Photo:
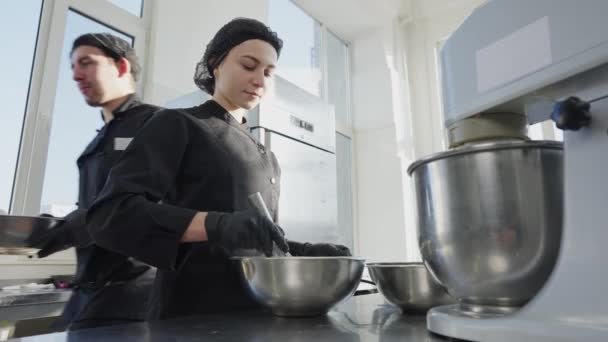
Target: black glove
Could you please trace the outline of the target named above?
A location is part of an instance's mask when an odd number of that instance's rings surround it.
[[[40,249],[37,254],[39,258],[43,258],[54,253],[65,250],[72,247],[84,247],[94,243],[86,228],[86,224],[85,220],[87,211],[83,209],[78,209],[65,216],[63,222],[56,226],[38,235],[30,237],[29,246]],[[44,214],[40,216],[46,217],[51,216]]]
[[[254,249],[264,253],[267,256],[272,256],[273,248],[273,243],[275,243],[279,249],[286,253],[288,250],[288,246],[281,228],[263,216],[252,209],[230,213],[212,212],[208,213],[205,221],[205,225],[209,242],[217,244],[227,250],[230,255],[237,250],[246,249]]]
[[[290,252],[293,256],[351,256],[351,253],[348,247],[341,245],[332,244],[328,243],[302,243],[294,241],[288,241],[289,248]]]

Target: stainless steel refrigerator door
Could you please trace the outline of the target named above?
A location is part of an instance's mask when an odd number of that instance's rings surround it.
[[[281,168],[281,193],[279,203],[279,224],[285,231],[288,239],[305,242],[320,242],[343,243],[345,239],[340,235],[337,223],[337,202],[336,161],[335,154],[320,149],[274,133],[266,132],[264,136],[264,144],[275,153]]]

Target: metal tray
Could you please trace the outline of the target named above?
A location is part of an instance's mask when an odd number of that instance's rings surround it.
[[[31,237],[42,233],[53,228],[63,221],[62,218],[31,216],[0,215],[0,254],[21,255],[28,255],[36,253],[38,249],[30,247],[29,242]]]

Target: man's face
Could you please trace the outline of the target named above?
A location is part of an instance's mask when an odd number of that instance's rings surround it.
[[[91,106],[101,106],[114,98],[114,92],[119,81],[119,67],[115,60],[108,56],[99,48],[90,46],[83,45],[76,48],[73,52],[71,58],[71,62],[73,74],[73,80],[76,81],[78,88],[84,97],[85,101]]]

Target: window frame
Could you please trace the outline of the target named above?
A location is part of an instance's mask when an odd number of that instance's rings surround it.
[[[348,120],[342,120],[336,116],[335,119],[336,132],[346,136],[354,142],[354,135],[352,115],[351,58],[351,48],[349,43],[339,35],[332,31],[321,21],[312,15],[296,2],[292,0],[287,0],[310,18],[320,27],[320,47],[318,52],[319,66],[321,73],[321,80],[320,84],[319,95],[313,95],[318,97],[329,103],[328,61],[328,35],[331,34],[338,40],[344,44],[346,48],[346,57],[345,64],[347,81],[347,88],[346,93],[348,106],[346,116]],[[302,89],[310,93],[307,89],[302,88],[284,76],[283,78]]]
[[[327,52],[328,50],[328,38],[329,34],[333,35],[336,39],[345,45],[346,51],[345,59],[346,81],[346,88],[347,106],[346,121],[340,118],[336,115],[335,120],[336,132],[346,136],[353,141],[354,137],[353,131],[351,85],[350,45],[338,35],[321,23],[323,41],[322,45],[323,49],[323,59],[322,63],[323,67],[322,76],[322,86],[324,99],[329,102],[329,90],[328,71],[327,67],[329,64],[329,60]]]
[[[347,121],[343,120],[334,115],[335,129],[335,139],[339,133],[350,140],[350,145],[351,177],[350,181],[351,187],[351,195],[353,234],[353,242],[355,250],[359,250],[358,231],[358,217],[355,213],[357,209],[358,198],[357,177],[357,158],[356,151],[357,141],[353,124],[352,99],[352,83],[351,54],[351,46],[349,42],[330,30],[324,23],[312,15],[293,0],[287,0],[320,25],[320,41],[319,61],[321,73],[320,97],[329,104],[328,71],[328,57],[327,50],[328,38],[328,33],[330,33],[341,42],[345,44],[346,50],[346,58],[345,63],[347,82],[347,88],[346,92],[347,100]],[[288,78],[287,81],[291,82]]]
[[[14,180],[9,212],[14,215],[38,215],[40,205],[52,123],[52,117],[60,70],[59,64],[69,62],[61,60],[61,56],[68,11],[72,10],[102,24],[133,37],[134,46],[144,70],[146,70],[147,55],[146,46],[153,1],[144,0],[143,5],[142,17],[138,17],[106,0],[43,0],[42,8],[29,91]],[[146,75],[144,71],[136,89],[143,96]]]

